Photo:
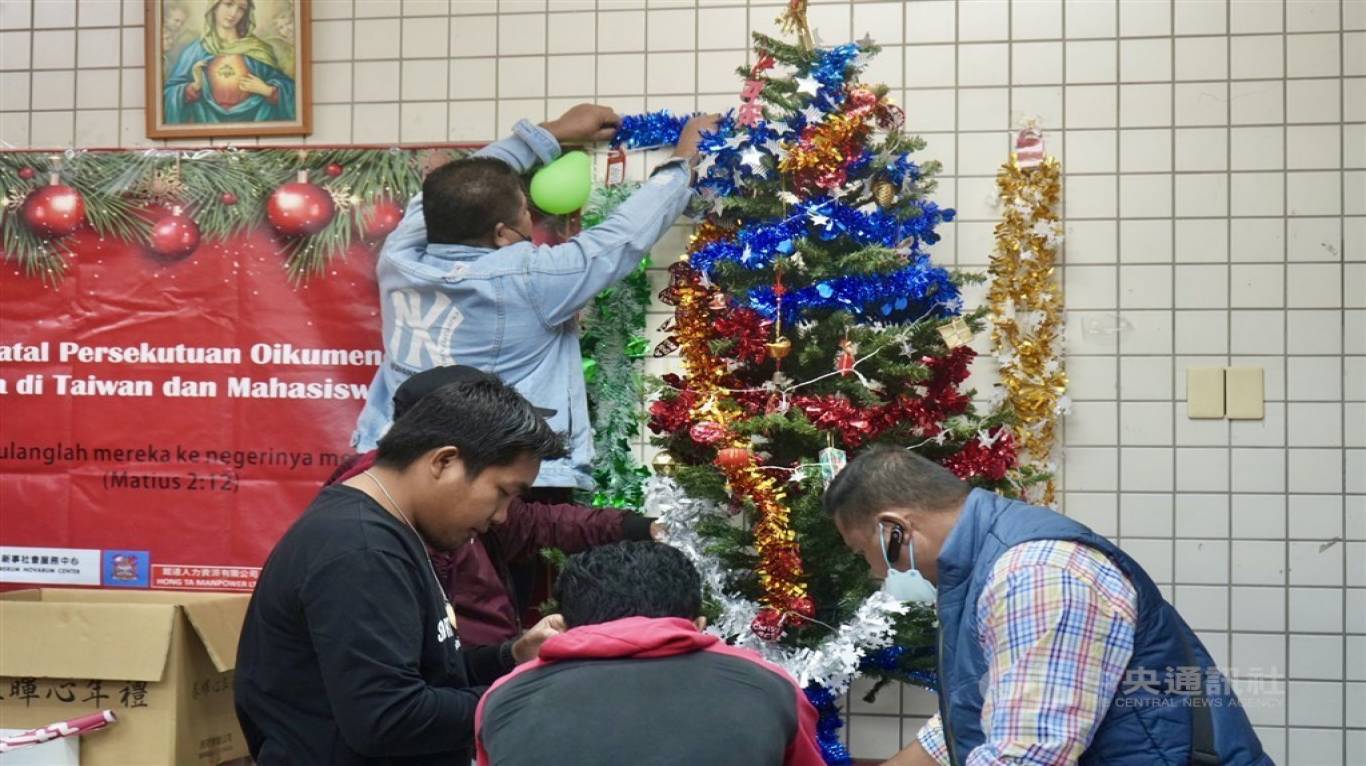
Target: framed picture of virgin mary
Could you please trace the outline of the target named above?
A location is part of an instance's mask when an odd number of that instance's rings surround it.
[[[311,133],[310,0],[146,0],[146,103],[147,133],[150,138],[202,138],[304,135]]]

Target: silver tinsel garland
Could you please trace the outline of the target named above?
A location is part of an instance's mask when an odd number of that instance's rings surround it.
[[[894,618],[908,611],[908,606],[879,591],[868,597],[849,621],[839,626],[815,649],[789,647],[759,639],[751,630],[751,624],[761,608],[757,602],[732,594],[727,572],[718,559],[707,551],[708,541],[696,532],[700,520],[707,517],[728,517],[726,511],[715,503],[691,498],[671,478],[656,476],[646,482],[644,512],[659,519],[666,526],[665,542],[683,551],[700,571],[706,593],[720,605],[720,616],[707,630],[734,645],[750,649],[788,671],[803,688],[815,682],[838,694],[844,693],[858,673],[860,661],[865,654],[892,644]]]

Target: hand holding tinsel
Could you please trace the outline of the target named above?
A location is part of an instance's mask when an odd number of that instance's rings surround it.
[[[632,150],[639,150],[676,145],[684,127],[691,118],[702,113],[678,116],[666,109],[659,111],[621,117],[621,125],[611,140],[611,144],[614,148],[621,147]]]

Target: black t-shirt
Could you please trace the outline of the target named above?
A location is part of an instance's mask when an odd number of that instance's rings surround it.
[[[325,488],[282,538],[266,562],[248,608],[238,651],[235,690],[237,713],[252,754],[260,766],[327,764],[444,764],[464,764],[471,759],[475,706],[485,687],[514,666],[509,644],[462,652],[447,617],[444,596],[429,567],[425,549],[415,532],[361,491],[341,485]]]

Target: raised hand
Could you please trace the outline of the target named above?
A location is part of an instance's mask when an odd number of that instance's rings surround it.
[[[583,143],[608,140],[614,135],[621,122],[620,117],[611,108],[587,103],[574,106],[558,118],[541,125],[560,143]]]

